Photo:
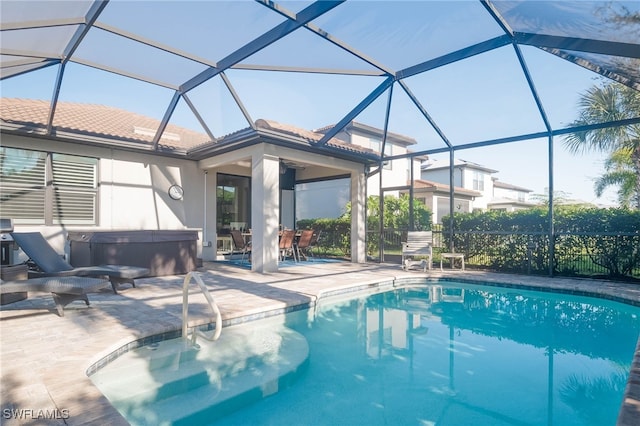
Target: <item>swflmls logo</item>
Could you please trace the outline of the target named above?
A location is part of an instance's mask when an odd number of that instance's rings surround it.
[[[29,409],[2,409],[2,417],[6,419],[20,419],[24,420],[43,419],[68,419],[70,416],[69,409],[63,409],[59,410],[57,409],[49,410],[37,409],[39,410]]]

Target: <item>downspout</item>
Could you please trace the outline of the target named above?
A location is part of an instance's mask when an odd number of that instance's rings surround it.
[[[209,242],[207,234],[207,178],[208,172],[206,169],[204,172],[204,187],[203,218],[203,247],[210,247]]]

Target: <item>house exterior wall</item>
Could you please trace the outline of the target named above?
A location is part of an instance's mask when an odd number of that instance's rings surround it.
[[[441,183],[446,185],[450,185],[449,169],[443,169],[427,170],[422,170],[420,173],[420,178],[426,180]],[[459,187],[463,187],[463,175],[457,167],[454,171],[454,186]]]
[[[450,214],[450,210],[449,195],[440,195],[430,192],[426,198],[425,203],[432,213],[432,224],[442,223],[443,217]],[[454,198],[454,209],[459,213],[466,213],[471,212],[472,206],[472,201],[468,199],[464,199]],[[417,198],[425,198],[422,194]]]
[[[486,210],[488,204],[491,200],[493,196],[493,181],[491,178],[491,174],[485,171],[469,167],[465,167],[460,169],[463,174],[461,188],[473,190],[480,192],[483,195],[474,199],[472,207],[474,209]]]
[[[15,231],[20,232],[38,231],[48,238],[57,251],[69,254],[66,231],[79,229],[112,230],[201,229],[203,218],[203,191],[204,183],[203,172],[197,168],[197,162],[140,153],[41,139],[4,134],[2,138],[2,145],[7,147],[59,153],[98,158],[97,224],[93,226],[81,225],[15,225]],[[167,190],[173,184],[181,185],[184,189],[184,199],[175,201],[169,197]]]
[[[390,161],[383,167],[382,176],[384,187],[398,187],[408,185],[410,178],[410,159],[404,158]],[[353,130],[351,136],[351,143],[356,145],[374,150],[378,153],[381,148],[383,138],[373,137],[367,134],[361,134],[357,130]],[[406,146],[395,144],[392,139],[387,139],[385,151],[386,155],[402,155],[408,152]],[[367,180],[367,195],[380,196],[380,176],[377,174]],[[419,179],[420,171],[420,161],[414,160],[414,177]],[[385,194],[398,196],[398,191],[385,192]]]
[[[504,198],[517,201],[524,202],[528,202],[528,193],[525,191],[520,191],[515,189],[507,188],[502,188],[494,185],[494,198]]]
[[[343,215],[346,211],[345,207],[350,200],[350,179],[338,179],[297,185],[296,190],[296,220],[307,219],[330,218],[337,218]],[[335,202],[316,202],[316,200],[335,200]]]
[[[490,173],[483,170],[470,167],[454,167],[454,186],[479,192],[483,195],[476,197],[469,206],[469,211],[476,209],[485,210],[493,197],[493,181]],[[427,169],[421,171],[421,178],[425,180],[436,182],[449,185],[450,180],[448,168],[439,168],[432,170]]]
[[[433,223],[441,223],[443,218],[444,217],[450,214],[451,210],[448,196],[434,196],[434,203],[437,207],[433,211]],[[454,198],[454,211],[457,213],[468,213],[472,211],[473,202],[471,200],[465,199]]]

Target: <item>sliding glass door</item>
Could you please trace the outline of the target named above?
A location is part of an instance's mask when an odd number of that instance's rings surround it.
[[[251,181],[250,177],[239,176],[224,174],[217,174],[217,188],[216,192],[217,200],[217,233],[220,235],[228,234],[231,229],[238,229],[244,231],[251,228],[250,217],[251,207],[250,203],[251,197]]]

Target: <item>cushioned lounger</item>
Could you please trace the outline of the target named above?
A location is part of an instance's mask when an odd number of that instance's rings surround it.
[[[19,233],[11,233],[14,240],[31,260],[37,265],[40,271],[29,271],[30,276],[44,277],[57,276],[57,277],[68,276],[107,277],[111,283],[114,293],[117,293],[118,285],[124,283],[130,283],[135,288],[134,279],[148,275],[150,271],[146,268],[123,265],[106,265],[79,267],[75,268],[60,256],[39,232]]]
[[[0,280],[0,293],[29,292],[51,292],[58,312],[59,316],[64,316],[63,308],[72,301],[79,300],[83,300],[89,307],[88,293],[95,292],[108,285],[108,281],[104,279],[84,277],[71,276],[69,277],[47,277],[35,278],[27,280],[7,281]]]

